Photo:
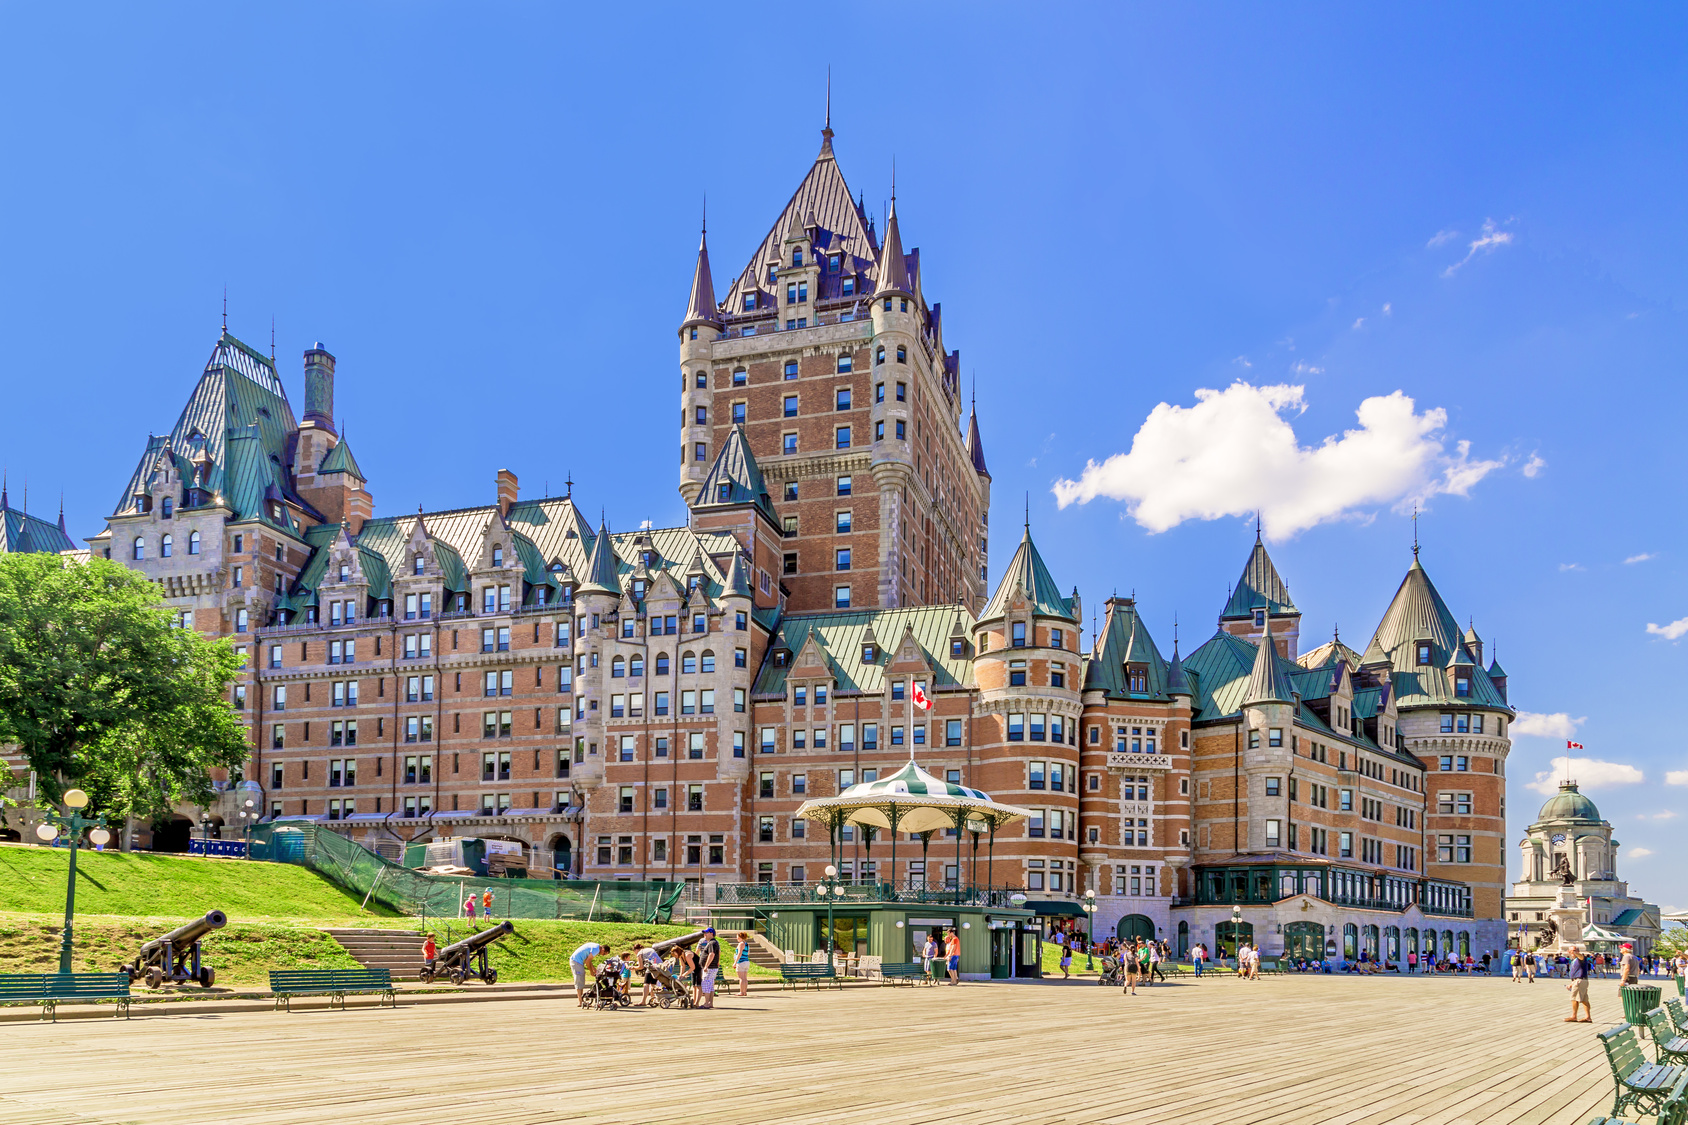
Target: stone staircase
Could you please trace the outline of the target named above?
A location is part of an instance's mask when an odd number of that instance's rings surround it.
[[[422,932],[388,929],[328,929],[323,931],[335,939],[357,961],[365,968],[388,968],[394,979],[412,979],[421,962]]]

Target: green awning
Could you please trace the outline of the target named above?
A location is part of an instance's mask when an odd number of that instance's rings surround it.
[[[1069,916],[1077,918],[1084,918],[1084,911],[1077,902],[1062,900],[1027,900],[1020,909],[1032,911],[1036,916]]]

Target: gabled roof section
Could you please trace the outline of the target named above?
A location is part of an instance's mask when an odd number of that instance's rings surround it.
[[[353,456],[347,439],[343,435],[324,458],[317,470],[321,474],[345,472],[360,482],[367,482],[367,478],[362,472]]]
[[[828,142],[726,294],[731,307],[738,295],[747,292],[768,293],[766,279],[768,267],[786,261],[782,252],[785,237],[794,219],[799,222],[813,215],[816,248],[843,254],[845,259],[839,275],[822,274],[820,298],[833,297],[840,277],[876,270],[880,254],[861,210],[852,198]]]
[[[706,229],[700,237],[700,243],[684,325],[697,323],[720,324],[718,306],[715,296],[707,246]]]
[[[811,637],[825,655],[836,684],[835,692],[857,691],[875,693],[883,690],[887,664],[895,657],[895,650],[879,649],[875,662],[866,665],[860,661],[861,648],[869,636],[903,638],[906,628],[911,631],[933,671],[931,685],[935,689],[970,684],[973,666],[970,657],[950,657],[949,634],[957,608],[949,604],[895,609],[846,611],[786,617],[779,623],[753,690],[758,695],[784,695],[786,680]],[[786,667],[776,667],[771,655],[776,648],[790,651],[792,658]]]
[[[1195,691],[1191,706],[1198,719],[1215,719],[1237,714],[1242,706],[1258,651],[1253,643],[1220,630],[1190,654],[1184,663],[1186,674],[1192,678]]]
[[[1270,614],[1293,614],[1299,612],[1290,598],[1285,584],[1279,575],[1257,531],[1257,538],[1243,571],[1221,615],[1221,620],[1251,618],[1256,608],[1266,608]]]
[[[0,505],[0,553],[58,553],[77,550],[76,546],[63,529],[62,524],[55,524],[6,505]]]
[[[1161,699],[1170,696],[1170,667],[1159,652],[1132,598],[1110,598],[1106,605],[1106,619],[1087,666],[1084,690],[1105,690],[1112,698]],[[1147,694],[1130,692],[1126,669],[1130,663],[1147,668]]]
[[[1075,622],[1070,601],[1063,596],[1033,543],[1028,524],[1018,548],[1008,564],[995,592],[979,617],[981,621],[1004,617],[1016,593],[1022,593],[1031,604],[1034,614],[1064,618]]]
[[[777,522],[770,495],[741,426],[735,425],[722,446],[692,506],[695,511],[749,504],[754,506],[772,522]]]
[[[1365,665],[1387,662],[1392,670],[1397,707],[1438,706],[1457,701],[1466,705],[1511,710],[1487,673],[1464,650],[1463,636],[1454,617],[1416,556],[1364,654]],[[1456,696],[1447,671],[1457,663],[1470,684],[1469,696]],[[1418,665],[1416,646],[1421,641],[1431,645],[1430,664]]]
[[[1256,652],[1243,702],[1244,706],[1262,703],[1293,703],[1297,694],[1285,665],[1291,670],[1299,670],[1295,664],[1278,656],[1271,634],[1271,620],[1268,614],[1264,632]]]
[[[1360,654],[1345,644],[1337,637],[1331,641],[1299,655],[1296,661],[1302,668],[1316,668],[1330,666],[1340,661],[1345,663],[1352,669],[1358,670],[1363,662]]]

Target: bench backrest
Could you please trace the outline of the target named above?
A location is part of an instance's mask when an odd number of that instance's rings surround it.
[[[833,968],[830,964],[799,963],[782,963],[782,971],[791,976],[828,976],[833,975]]]
[[[268,974],[272,991],[327,988],[386,988],[391,986],[391,974],[388,968],[341,970],[271,970]]]
[[[1664,1005],[1678,1028],[1688,1029],[1688,1010],[1685,1010],[1682,1000],[1675,998],[1664,1000]]]
[[[915,974],[924,975],[925,969],[921,962],[892,962],[882,964],[880,968],[881,974]]]
[[[1633,1027],[1626,1022],[1598,1034],[1606,1053],[1614,1075],[1620,1078],[1626,1077],[1641,1067],[1648,1064]]]
[[[126,996],[130,995],[130,981],[127,973],[112,973],[52,974],[0,974],[0,1001],[45,998],[63,999]]]
[[[1674,1027],[1669,1014],[1664,1007],[1660,1006],[1645,1013],[1644,1018],[1653,1037],[1655,1042],[1667,1042],[1678,1035]]]

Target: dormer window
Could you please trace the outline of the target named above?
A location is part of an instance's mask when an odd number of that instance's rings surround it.
[[[504,564],[504,557],[502,545],[495,545],[492,550],[492,565],[496,567],[502,567]]]
[[[746,311],[754,311],[757,306],[756,293],[748,293],[744,295],[743,308]]]
[[[961,638],[952,638],[950,644],[950,656],[953,658],[960,658],[964,656],[965,652],[965,641]]]
[[[827,266],[828,272],[834,274],[839,273],[841,269],[842,259],[841,254],[831,254],[828,258]]]
[[[842,296],[849,296],[854,295],[855,291],[855,279],[852,277],[845,277],[842,282]]]
[[[794,247],[792,254],[792,267],[800,267],[803,265],[804,255],[802,247]]]
[[[632,585],[633,596],[637,599],[641,599],[644,597],[646,586],[644,579],[634,579]]]
[[[343,563],[339,565],[338,576],[339,582],[346,582],[350,581],[351,575],[351,570],[349,564]]]
[[[162,517],[167,519],[172,517],[174,506],[173,498],[167,496],[163,498],[162,502],[161,511]]]
[[[773,663],[776,668],[783,668],[787,666],[789,662],[790,654],[789,650],[781,649],[776,649],[773,654]]]
[[[1138,665],[1128,665],[1126,669],[1128,686],[1128,691],[1134,694],[1146,694],[1148,690],[1147,679],[1147,671],[1145,667]]]
[[[1027,642],[1027,631],[1025,622],[1014,622],[1011,627],[1011,647],[1025,647]]]
[[[1257,628],[1264,628],[1266,623],[1266,611],[1262,609],[1258,609],[1254,611],[1254,626]]]
[[[1431,664],[1431,659],[1432,647],[1430,643],[1425,641],[1417,642],[1417,665],[1422,666],[1427,666]]]
[[[730,500],[731,494],[731,486],[730,482],[719,482],[717,500],[720,502],[726,502]]]
[[[1455,695],[1462,698],[1469,697],[1470,693],[1471,682],[1468,676],[1460,675],[1455,678]]]
[[[416,554],[413,559],[413,574],[418,575],[422,575],[424,571],[425,560],[423,554]]]
[[[873,644],[863,644],[862,653],[862,662],[865,664],[872,664],[876,662],[877,656],[877,647]]]

